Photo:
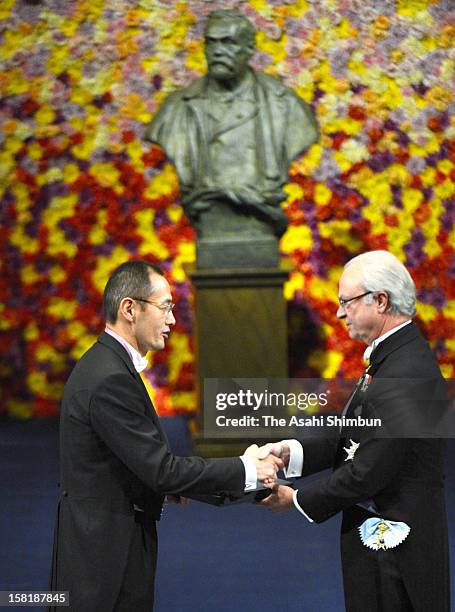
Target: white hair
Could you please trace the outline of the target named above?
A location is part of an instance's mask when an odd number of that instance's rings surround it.
[[[364,289],[371,292],[384,291],[388,294],[391,313],[405,315],[411,317],[415,315],[416,293],[415,285],[410,274],[404,265],[393,255],[389,252],[384,250],[377,250],[360,254],[346,263],[345,269],[353,267],[358,271],[361,284]],[[372,295],[365,298],[372,300]]]

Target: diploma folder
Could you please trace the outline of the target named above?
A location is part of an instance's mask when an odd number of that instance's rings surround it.
[[[213,494],[196,494],[184,495],[190,499],[217,506],[225,506],[236,505],[242,503],[258,503],[267,497],[272,493],[272,489],[267,487],[262,486],[246,492],[220,492]],[[277,485],[292,486],[293,481],[281,479],[277,479],[275,483]]]

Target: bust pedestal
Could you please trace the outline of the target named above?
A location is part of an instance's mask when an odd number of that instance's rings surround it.
[[[287,310],[282,288],[289,275],[290,267],[254,268],[198,269],[188,266],[186,270],[195,288],[196,321],[195,332],[198,393],[202,434],[204,409],[203,402],[204,378],[288,378]],[[232,444],[211,444],[200,436],[196,441],[198,453],[212,455],[231,451],[235,452]],[[237,439],[234,446],[240,445]]]

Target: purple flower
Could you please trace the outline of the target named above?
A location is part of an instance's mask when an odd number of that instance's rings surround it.
[[[377,152],[371,156],[371,157],[367,162],[368,166],[375,172],[380,172],[384,170],[388,166],[393,163],[394,159],[393,154],[389,151],[385,151],[381,152]]]
[[[401,186],[394,184],[390,185],[392,193],[393,198],[393,202],[396,207],[402,209],[403,205],[401,200],[401,196],[402,192]]]
[[[417,299],[422,302],[431,304],[438,309],[442,308],[446,305],[447,301],[443,290],[439,287],[434,287],[430,289],[421,289],[417,291]]]
[[[441,227],[444,231],[448,232],[452,231],[452,229],[455,223],[455,200],[451,199],[443,202],[445,208],[445,212],[440,216]]]
[[[331,151],[324,151],[321,156],[321,160],[317,168],[313,172],[313,176],[316,180],[320,182],[324,182],[331,178],[341,175],[341,169],[337,162],[333,158]]]
[[[156,212],[153,222],[153,227],[155,231],[157,230],[164,225],[169,225],[170,221],[166,211],[162,210],[160,210]]]
[[[148,370],[144,373],[146,377],[153,387],[158,387],[167,385],[168,379],[167,381],[168,373],[168,365],[163,363],[159,363],[154,365]]]
[[[256,50],[254,54],[249,63],[254,70],[261,71],[268,67],[273,59],[267,54],[261,51]]]
[[[329,60],[332,72],[336,76],[343,76],[347,68],[347,65],[351,57],[351,53],[346,50],[335,49],[329,53]]]
[[[411,174],[417,175],[421,173],[424,169],[426,165],[424,158],[418,156],[414,156],[409,159],[406,165],[406,167]]]

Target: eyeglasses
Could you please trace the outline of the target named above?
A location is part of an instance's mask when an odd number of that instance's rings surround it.
[[[138,301],[144,302],[152,305],[156,307],[167,315],[169,315],[174,309],[176,305],[175,303],[171,303],[164,305],[160,305],[156,303],[146,299],[133,297],[132,299]]]
[[[339,304],[341,308],[345,308],[348,303],[354,300],[360,299],[361,298],[374,292],[368,291],[364,293],[347,299],[345,299],[339,298]]]

